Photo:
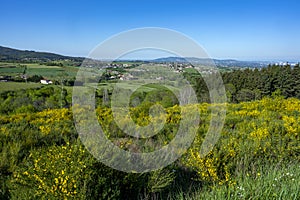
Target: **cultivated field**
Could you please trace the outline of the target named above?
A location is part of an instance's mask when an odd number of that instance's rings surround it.
[[[6,91],[12,91],[24,89],[34,88],[38,88],[42,86],[40,83],[31,83],[15,82],[0,82],[0,93]]]

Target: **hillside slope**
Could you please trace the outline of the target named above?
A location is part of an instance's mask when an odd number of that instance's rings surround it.
[[[0,61],[47,61],[64,60],[81,61],[85,58],[75,57],[65,56],[57,54],[45,52],[40,52],[25,50],[19,50],[11,48],[0,46]]]

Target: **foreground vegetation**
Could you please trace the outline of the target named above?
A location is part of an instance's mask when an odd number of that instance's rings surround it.
[[[196,91],[200,104],[190,105],[189,109],[199,108],[201,119],[194,142],[181,158],[168,167],[150,173],[125,173],[109,168],[93,158],[82,144],[75,129],[71,104],[73,86],[69,87],[74,81],[73,77],[77,68],[69,66],[61,61],[60,66],[54,61],[48,64],[28,63],[14,67],[8,62],[0,71],[5,75],[11,75],[12,79],[16,79],[16,75],[20,76],[30,74],[29,79],[13,80],[24,82],[0,82],[0,199],[299,199],[300,193],[296,183],[300,182],[300,148],[299,141],[300,125],[299,66],[291,67],[270,66],[265,69],[227,72],[222,74],[225,83],[228,99],[226,121],[219,140],[212,150],[204,158],[199,155],[200,149],[209,125],[211,117],[207,87],[199,74],[183,72]],[[178,106],[178,100],[167,88],[154,84],[145,85],[132,93],[130,105],[130,116],[140,126],[146,125],[150,122],[149,111],[150,107],[159,102],[166,110],[166,124],[159,133],[149,139],[138,139],[127,135],[119,128],[114,120],[109,101],[115,80],[109,80],[111,74],[107,74],[107,78],[103,78],[95,93],[98,119],[107,136],[114,144],[127,151],[136,152],[150,152],[156,150],[169,143],[176,135],[181,118],[182,107]],[[58,85],[46,86],[31,82],[38,82],[42,76],[55,77]],[[124,91],[130,93],[134,85],[123,82],[121,86]],[[119,123],[126,124],[129,118],[125,118]]]
[[[55,91],[46,87],[35,92],[49,92],[49,97],[40,96],[40,105],[46,104],[41,110],[25,107],[17,111],[11,110],[1,111],[0,124],[0,199],[8,199],[152,199],[296,199],[300,196],[297,184],[300,180],[300,169],[299,165],[300,155],[299,137],[300,127],[299,121],[300,111],[300,100],[293,98],[286,99],[275,94],[271,97],[266,97],[261,100],[236,104],[228,104],[228,110],[225,124],[218,142],[210,153],[204,157],[199,156],[200,147],[209,125],[210,115],[210,104],[205,103],[197,105],[201,111],[201,120],[195,141],[182,158],[166,168],[153,172],[140,174],[120,172],[105,166],[93,158],[81,143],[74,127],[71,108],[54,108],[61,106],[53,98],[53,108],[46,108]],[[136,139],[123,134],[114,123],[110,107],[101,106],[97,107],[97,116],[110,140],[124,149],[130,151],[151,151],[168,143],[176,133],[180,119],[180,107],[176,105],[166,108],[167,120],[163,130],[157,135],[145,141]],[[147,123],[149,104],[142,104],[131,109],[131,116],[139,123]],[[148,144],[147,148],[139,149],[139,144]]]

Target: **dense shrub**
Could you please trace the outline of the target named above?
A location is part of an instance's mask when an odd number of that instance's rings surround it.
[[[154,172],[138,174],[121,172],[107,167],[95,160],[81,144],[74,127],[71,110],[67,108],[59,109],[47,109],[40,112],[31,112],[29,107],[21,108],[18,112],[0,116],[0,168],[1,180],[0,191],[1,198],[26,199],[62,199],[66,198],[85,199],[166,199],[170,194],[176,192],[171,186],[188,193],[190,186],[197,184],[201,188],[214,191],[214,188],[232,188],[225,191],[231,192],[237,188],[237,184],[244,184],[240,177],[256,180],[265,172],[266,166],[283,165],[293,162],[297,165],[300,159],[299,132],[300,100],[293,98],[286,99],[275,95],[271,98],[265,98],[261,100],[236,104],[227,104],[227,115],[220,139],[208,155],[201,157],[199,152],[210,122],[210,104],[194,105],[188,109],[194,109],[196,105],[200,111],[201,120],[195,141],[183,157],[170,166]],[[176,105],[166,109],[166,124],[158,135],[144,140],[138,141],[132,137],[127,136],[118,128],[114,122],[111,109],[107,107],[97,107],[96,112],[99,120],[109,139],[121,148],[128,151],[141,151],[148,152],[165,145],[173,139],[178,129],[182,107]],[[131,109],[131,117],[139,124],[148,123],[149,115],[149,106],[143,104]],[[41,91],[45,96],[52,89]],[[295,168],[295,173],[300,168]],[[249,193],[247,198],[252,198]],[[124,123],[128,120],[124,118]]]

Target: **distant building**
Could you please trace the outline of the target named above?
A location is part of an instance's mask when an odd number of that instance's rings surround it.
[[[54,83],[50,80],[40,80],[41,84],[46,84],[49,85],[47,84],[52,84]]]
[[[0,76],[0,80],[7,80],[5,81],[10,80],[11,80],[12,77],[10,76]]]

